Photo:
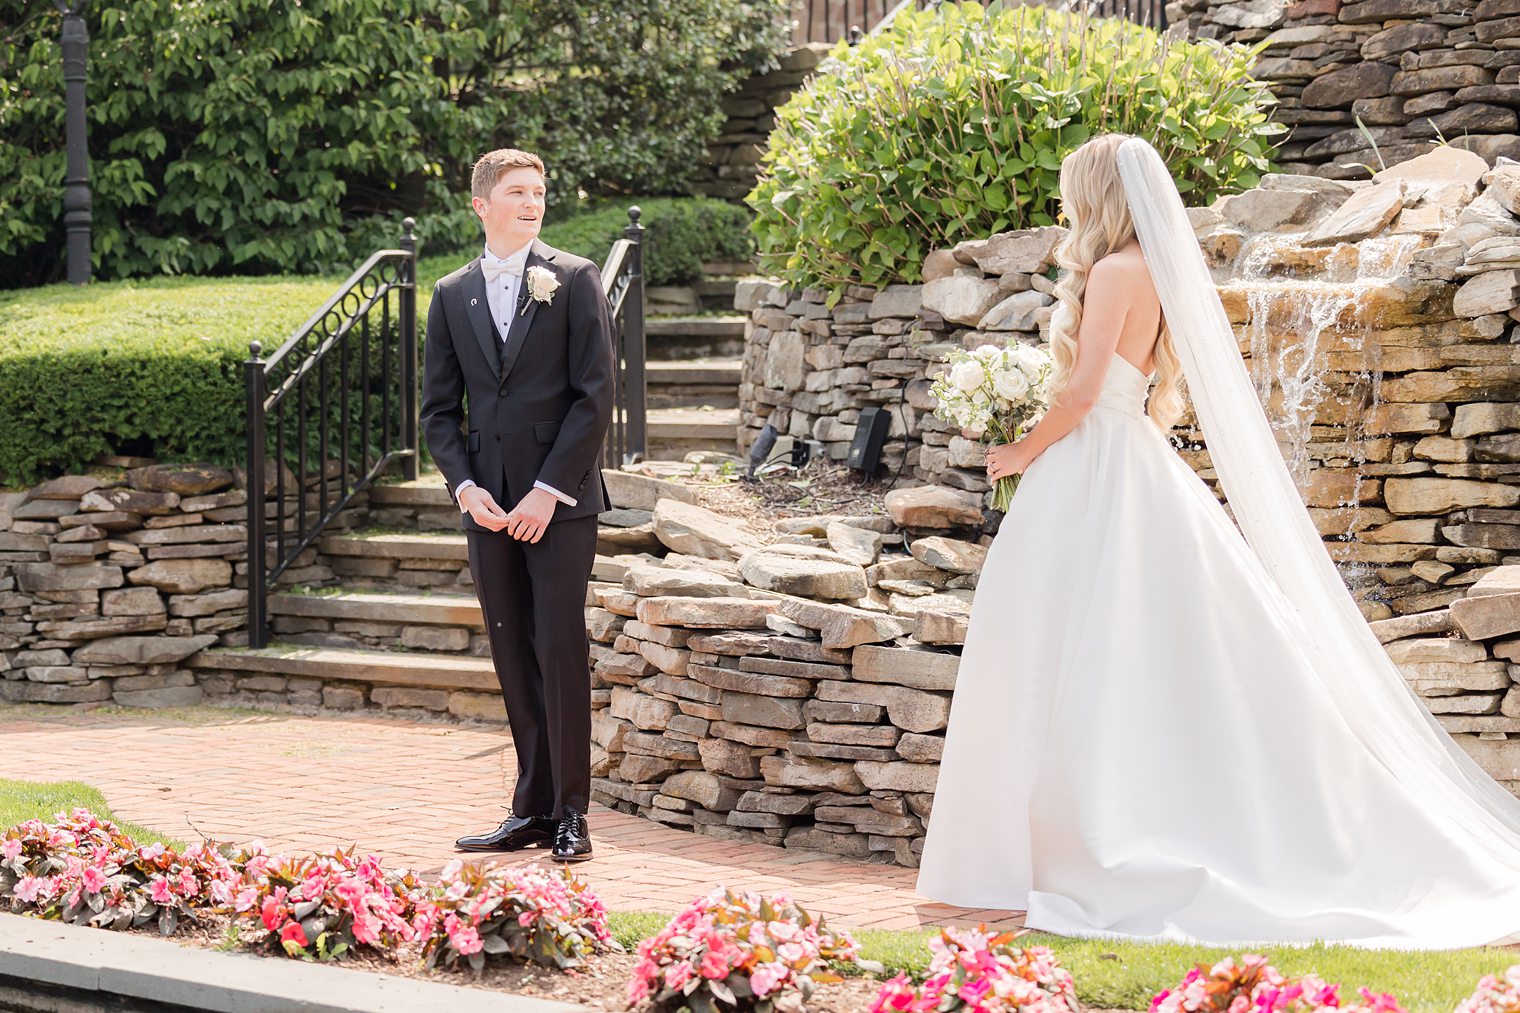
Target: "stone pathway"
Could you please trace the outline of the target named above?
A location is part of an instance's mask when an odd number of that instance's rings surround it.
[[[434,871],[456,856],[451,841],[502,819],[516,768],[505,729],[362,716],[312,717],[203,708],[176,711],[64,712],[35,707],[0,707],[0,777],[39,781],[80,780],[100,789],[118,816],[187,841],[203,835],[239,843],[259,837],[274,850],[311,850],[357,843],[362,851],[382,853],[389,866]],[[613,910],[674,911],[715,885],[789,892],[802,904],[843,926],[900,929],[923,925],[983,923],[1000,928],[1017,927],[1021,917],[1003,910],[973,911],[925,901],[913,892],[914,870],[861,863],[808,852],[718,840],[594,806],[590,818],[598,858],[578,868]]]

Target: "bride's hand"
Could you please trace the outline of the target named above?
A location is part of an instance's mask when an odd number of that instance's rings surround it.
[[[1022,474],[1033,461],[1021,441],[1020,443],[999,445],[989,448],[986,453],[986,466],[989,479],[996,481],[1006,477]]]

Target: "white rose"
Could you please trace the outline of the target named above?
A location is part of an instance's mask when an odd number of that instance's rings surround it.
[[[967,393],[971,393],[979,389],[985,381],[986,376],[984,368],[978,360],[967,360],[956,365],[949,371],[950,382],[959,389]]]
[[[1026,375],[1037,376],[1042,369],[1049,365],[1049,355],[1032,346],[1020,344],[1015,351],[1015,356],[1018,366]]]
[[[528,269],[526,278],[531,298],[538,302],[549,303],[560,285],[558,278],[549,270],[539,265],[535,265]]]
[[[1002,356],[1003,349],[996,345],[989,344],[978,346],[971,354],[984,363],[991,365],[995,365]]]
[[[1017,369],[1008,369],[999,372],[994,379],[994,391],[1000,397],[1016,402],[1022,399],[1028,392],[1031,384],[1025,374]]]

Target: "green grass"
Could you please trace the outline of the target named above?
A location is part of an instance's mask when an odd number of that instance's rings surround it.
[[[136,824],[116,819],[99,790],[76,781],[44,783],[0,779],[0,830],[34,818],[51,821],[58,812],[81,807],[91,810],[95,815],[115,822],[121,830],[139,843],[161,842],[170,847],[183,848],[185,843]]]

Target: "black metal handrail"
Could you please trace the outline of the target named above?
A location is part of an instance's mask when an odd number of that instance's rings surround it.
[[[268,642],[267,595],[281,577],[341,511],[380,474],[399,460],[405,479],[418,477],[418,365],[415,222],[407,217],[399,248],[375,252],[268,360],[261,360],[262,343],[252,341],[245,367],[247,434],[249,644],[260,648]]]
[[[643,459],[647,450],[645,294],[644,271],[644,226],[640,225],[641,210],[633,205],[628,210],[629,224],[624,231],[624,237],[614,243],[602,268],[603,289],[611,304],[615,326],[615,384],[613,417],[604,447],[604,465],[614,469]]]

